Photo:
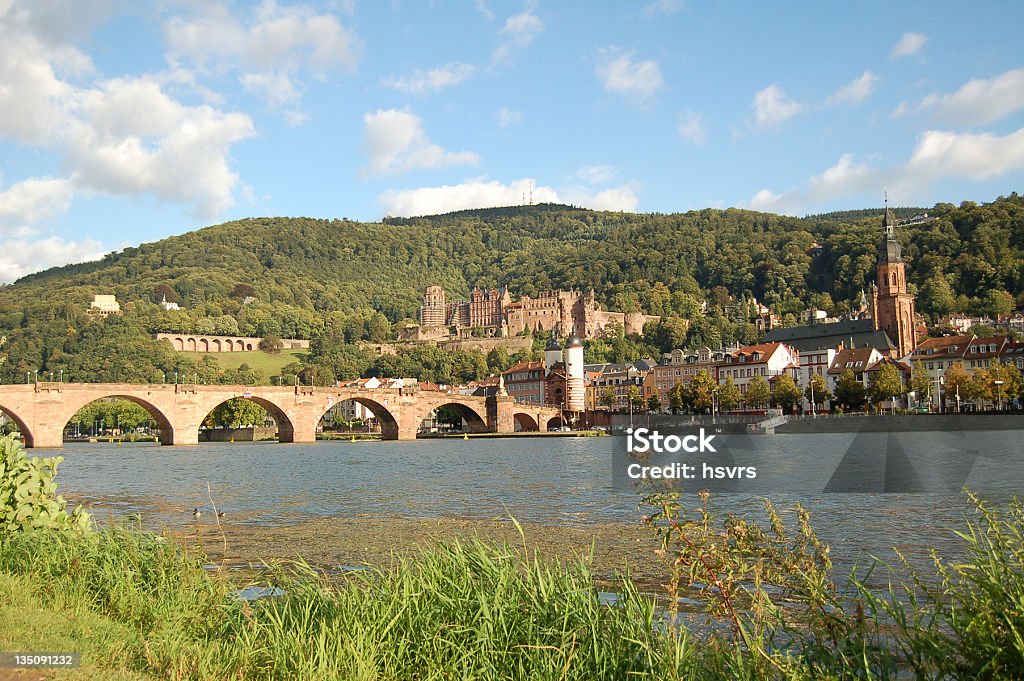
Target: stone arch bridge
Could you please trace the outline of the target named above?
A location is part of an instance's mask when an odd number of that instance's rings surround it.
[[[62,447],[65,425],[79,409],[98,399],[114,397],[130,400],[147,409],[159,426],[161,443],[167,445],[197,444],[201,423],[211,411],[226,400],[239,397],[252,400],[267,409],[277,422],[279,442],[314,442],[319,419],[335,404],[347,400],[358,402],[373,412],[380,426],[383,440],[415,440],[421,421],[437,408],[448,405],[454,407],[464,419],[470,432],[513,433],[518,425],[521,430],[547,431],[549,424],[560,424],[558,408],[517,404],[511,396],[477,397],[408,388],[388,389],[338,388],[303,386],[244,386],[177,384],[119,384],[40,382],[32,384],[0,385],[0,409],[19,425],[27,447]]]

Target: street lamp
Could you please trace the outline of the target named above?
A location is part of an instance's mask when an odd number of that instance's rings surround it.
[[[1004,382],[1003,380],[995,380],[994,383],[997,389],[997,411],[1001,411],[1001,389]]]
[[[937,390],[937,410],[939,414],[943,413],[942,402],[942,386],[944,382],[942,375],[941,368],[937,373],[935,381]]]

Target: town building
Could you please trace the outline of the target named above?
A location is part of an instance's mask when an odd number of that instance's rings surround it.
[[[120,305],[117,301],[115,295],[95,294],[88,311],[92,315],[103,317],[120,314]]]
[[[163,295],[160,303],[159,304],[161,308],[165,311],[179,310],[180,308],[179,303],[171,302],[167,301],[166,295]]]
[[[874,348],[866,346],[857,348],[844,348],[837,355],[827,374],[831,377],[831,388],[834,392],[840,377],[847,370],[851,371],[855,379],[867,389],[871,385],[874,375],[887,365],[895,366],[899,373],[901,382],[907,385],[910,379],[912,370],[910,365],[880,352]],[[901,395],[896,398],[882,402],[882,409],[903,407]]]
[[[723,383],[731,378],[734,384],[739,388],[741,395],[745,395],[751,381],[759,376],[770,383],[784,375],[789,375],[797,382],[799,378],[800,354],[793,346],[778,342],[771,342],[747,346],[726,354],[724,360],[718,367],[718,382]]]
[[[546,372],[544,360],[520,362],[501,373],[507,394],[522,403],[541,405],[545,403]]]
[[[670,401],[670,392],[676,384],[688,384],[700,371],[705,370],[718,382],[718,366],[724,362],[727,354],[740,348],[712,350],[704,347],[691,352],[676,349],[664,354],[657,364],[644,377],[644,395],[646,401],[656,394],[663,408],[668,408]]]

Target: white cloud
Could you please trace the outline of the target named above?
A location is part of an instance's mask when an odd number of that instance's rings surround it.
[[[55,236],[34,241],[15,239],[0,242],[0,249],[5,255],[0,261],[0,282],[10,282],[30,273],[70,263],[97,260],[110,251],[97,241],[90,239],[69,242]]]
[[[296,100],[300,97],[300,92],[292,80],[287,74],[280,72],[270,72],[268,73],[247,73],[242,75],[239,80],[246,91],[255,92],[264,98],[270,106],[277,107]]]
[[[702,145],[706,143],[707,139],[706,130],[703,121],[702,115],[691,111],[684,111],[679,116],[677,126],[677,130],[681,139],[696,145]]]
[[[1003,137],[989,133],[977,134],[960,134],[946,131],[934,130],[922,132],[905,170],[914,176],[924,179],[946,176],[963,177],[980,180],[1024,169],[1024,127]]]
[[[828,98],[827,103],[832,105],[836,105],[845,103],[854,104],[860,103],[867,99],[871,94],[878,79],[878,77],[870,71],[865,71],[861,76],[848,83],[840,88]]]
[[[588,184],[605,184],[613,180],[616,176],[618,172],[614,166],[608,165],[595,165],[591,166],[586,166],[577,171],[576,176],[579,179]]]
[[[532,178],[519,179],[507,184],[482,178],[470,180],[460,184],[402,190],[390,190],[377,197],[386,215],[399,216],[432,215],[467,209],[522,205],[525,198],[532,194],[534,203],[571,203],[602,210],[634,211],[639,202],[631,185],[606,189],[593,194],[572,189],[563,195],[551,187],[537,186]]]
[[[321,75],[335,70],[352,71],[355,67],[362,53],[362,42],[333,15],[316,13],[311,7],[303,5],[280,7],[272,0],[264,0],[244,21],[234,15],[226,5],[219,3],[202,3],[200,13],[187,17],[172,17],[165,26],[166,41],[173,57],[185,59],[202,67],[268,71],[306,69]]]
[[[308,121],[309,117],[307,113],[297,110],[287,110],[285,113],[285,119],[287,124],[291,127],[298,127],[304,124]]]
[[[863,163],[855,163],[853,154],[843,154],[835,165],[828,169],[820,175],[811,178],[807,194],[810,201],[824,201],[840,196],[870,189],[878,180],[878,171]]]
[[[423,129],[421,118],[406,110],[389,109],[364,114],[365,149],[370,162],[363,169],[364,176],[375,176],[401,174],[416,169],[430,169],[458,165],[477,165],[481,159],[475,152],[450,152],[430,141]]]
[[[902,37],[893,47],[890,54],[891,58],[897,58],[913,56],[919,53],[928,40],[927,36],[919,33],[911,32],[906,32]]]
[[[495,17],[493,12],[485,1],[486,0],[474,0],[474,8],[483,15],[486,20],[493,21]]]
[[[767,189],[760,189],[751,199],[747,205],[752,210],[768,212],[783,212],[782,208],[783,204],[783,194],[774,193]]]
[[[634,60],[634,51],[623,52],[616,47],[600,49],[595,72],[602,82],[605,90],[636,99],[640,103],[647,103],[662,85],[663,81],[658,63],[653,60]]]
[[[776,83],[756,92],[754,99],[755,119],[757,124],[762,127],[773,127],[798,114],[803,109],[802,105],[787,98],[783,90]]]
[[[669,16],[675,13],[681,9],[683,5],[682,0],[653,0],[644,7],[643,13],[646,18],[655,18],[663,16]]]
[[[172,17],[165,23],[164,32],[172,66],[188,63],[203,71],[238,71],[243,84],[247,89],[263,93],[273,107],[297,99],[301,90],[301,77],[307,73],[320,79],[333,72],[353,72],[363,52],[362,41],[333,14],[319,13],[307,4],[281,7],[273,0],[265,0],[243,16],[238,16],[224,3],[195,3],[196,13]]]
[[[496,120],[499,127],[504,128],[520,124],[522,118],[521,111],[507,108],[501,108],[496,115]]]
[[[1015,132],[1002,136],[989,133],[977,134],[962,134],[948,131],[934,130],[922,132],[908,161],[895,166],[879,167],[856,161],[852,154],[843,154],[836,164],[819,175],[810,178],[806,186],[794,188],[778,193],[765,189],[758,191],[747,204],[752,209],[794,214],[813,211],[823,203],[837,198],[857,196],[887,187],[903,197],[919,196],[932,182],[945,178],[964,178],[978,181],[1024,170],[1024,127]]]
[[[125,195],[151,193],[164,200],[187,203],[204,216],[213,216],[231,204],[240,180],[230,168],[228,153],[230,145],[253,134],[253,124],[247,115],[222,111],[211,106],[187,106],[167,93],[170,88],[190,83],[190,74],[181,70],[141,76],[87,81],[93,74],[90,60],[74,48],[42,42],[30,32],[29,24],[8,14],[0,23],[0,137],[8,137],[26,145],[51,149],[62,156],[63,167],[76,188]]]
[[[904,116],[908,113],[909,109],[908,105],[905,101],[901,101],[889,114],[890,118],[900,118]]]
[[[440,90],[460,84],[473,76],[476,69],[472,64],[452,62],[440,67],[426,71],[418,70],[407,76],[382,79],[382,83],[386,86],[404,93],[419,95]]]
[[[536,2],[528,2],[524,11],[508,18],[499,33],[501,40],[492,57],[495,62],[509,62],[516,51],[523,49],[531,44],[544,30],[544,25],[542,21],[534,12]]]
[[[78,185],[107,193],[127,195],[150,193],[163,200],[192,204],[201,216],[214,217],[234,203],[233,196],[241,181],[229,166],[228,153],[230,145],[254,135],[254,127],[250,117],[240,113],[225,113],[208,106],[186,106],[166,94],[154,77],[138,77],[105,81],[82,95],[81,119],[76,122],[67,145],[68,162],[76,172]]]
[[[75,191],[72,180],[59,178],[43,177],[30,178],[15,184],[0,192],[0,225],[26,226],[52,219],[66,211],[70,205]]]
[[[0,13],[0,123],[0,137],[9,137],[24,143],[45,143],[63,134],[75,102],[77,89],[64,79],[78,77],[92,71],[92,64],[86,55],[69,46],[55,46],[43,43],[31,33],[24,23]]]
[[[635,212],[639,204],[639,199],[634,189],[636,185],[628,184],[618,187],[613,187],[601,190],[594,194],[569,190],[564,193],[563,201],[573,205],[577,205],[597,210],[624,212]]]
[[[991,79],[971,79],[954,93],[943,95],[930,95],[921,102],[920,108],[933,110],[937,118],[955,125],[980,125],[993,123],[1024,108],[1024,69],[1013,69]]]

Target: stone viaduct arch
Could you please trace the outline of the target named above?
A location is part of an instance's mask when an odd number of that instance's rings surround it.
[[[443,406],[453,406],[466,421],[469,432],[512,433],[517,421],[546,431],[548,422],[559,415],[556,408],[517,405],[509,396],[478,397],[421,390],[417,387],[392,389],[339,388],[298,386],[236,386],[177,384],[136,385],[40,382],[35,384],[0,385],[0,408],[18,424],[29,447],[62,447],[64,426],[78,410],[95,400],[111,397],[128,399],[144,407],[160,425],[160,443],[168,445],[197,444],[200,425],[211,411],[226,400],[239,397],[253,400],[268,410],[278,423],[279,442],[314,442],[318,421],[333,405],[345,400],[353,400],[370,408],[381,423],[383,439],[414,440],[421,423],[434,410]]]

